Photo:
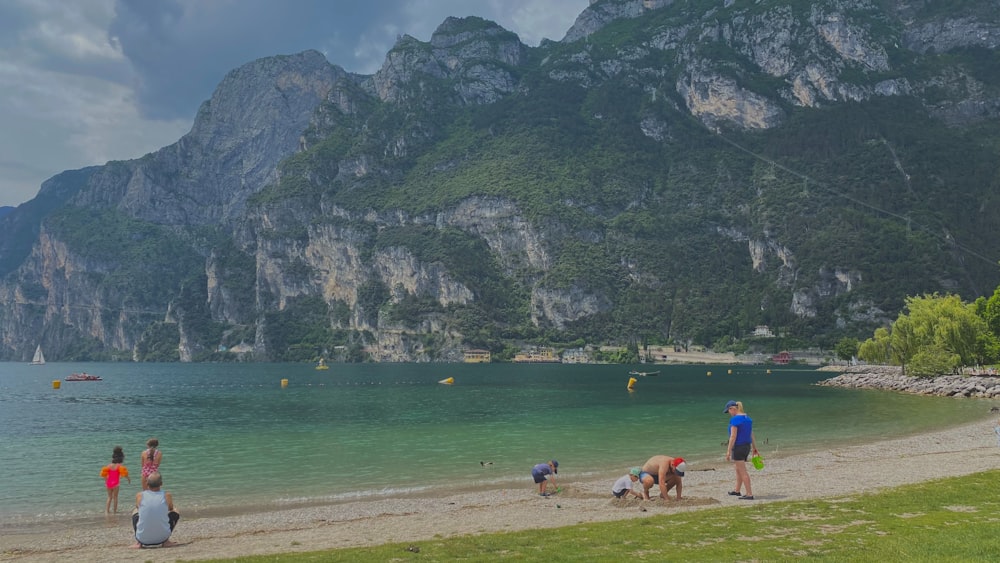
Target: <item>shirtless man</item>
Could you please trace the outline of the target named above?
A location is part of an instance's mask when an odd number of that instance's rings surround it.
[[[654,484],[659,485],[660,497],[665,500],[670,489],[676,487],[676,500],[682,500],[682,481],[686,468],[683,458],[663,455],[657,455],[650,458],[641,468],[640,479],[643,485],[645,499],[650,500],[649,492]]]

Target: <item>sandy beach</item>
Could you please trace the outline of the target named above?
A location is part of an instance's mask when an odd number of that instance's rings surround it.
[[[766,467],[761,471],[751,470],[756,501],[743,501],[727,495],[734,482],[733,468],[724,462],[689,468],[682,501],[615,500],[609,492],[616,475],[575,479],[573,468],[564,467],[558,483],[564,490],[553,497],[540,498],[526,471],[524,486],[515,489],[483,490],[429,498],[395,498],[218,517],[183,517],[172,539],[181,544],[172,548],[131,549],[132,531],[127,513],[111,517],[109,521],[51,533],[5,532],[0,540],[0,560],[32,562],[73,560],[90,561],[175,561],[298,552],[544,527],[558,527],[587,522],[620,520],[721,506],[747,507],[755,503],[849,495],[900,485],[1000,468],[1000,448],[993,430],[998,415],[989,413],[984,401],[984,418],[979,422],[943,431],[829,451],[772,457],[765,446]],[[183,492],[174,492],[179,510],[183,513]]]

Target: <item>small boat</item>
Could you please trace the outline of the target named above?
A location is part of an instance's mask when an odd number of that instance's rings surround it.
[[[40,344],[37,347],[30,365],[44,365],[46,362]]]
[[[85,372],[80,373],[74,373],[64,379],[67,381],[102,381],[102,377],[94,375],[88,374]]]
[[[658,376],[660,372],[659,371],[651,372],[641,372],[633,370],[629,372],[629,375],[636,376],[644,376],[642,377],[651,376]]]
[[[325,360],[324,358],[320,358],[315,368],[317,370],[328,370],[329,366],[326,365]]]

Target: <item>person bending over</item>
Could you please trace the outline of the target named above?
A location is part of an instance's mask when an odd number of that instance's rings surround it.
[[[682,500],[682,478],[685,474],[686,466],[683,458],[663,455],[657,455],[650,458],[642,467],[639,479],[643,484],[644,491],[643,495],[646,500],[650,499],[649,492],[654,484],[659,485],[660,497],[665,500],[670,489],[676,487],[676,500]]]

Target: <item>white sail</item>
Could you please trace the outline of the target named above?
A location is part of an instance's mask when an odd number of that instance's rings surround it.
[[[45,360],[40,344],[36,349],[31,365],[45,365]]]

